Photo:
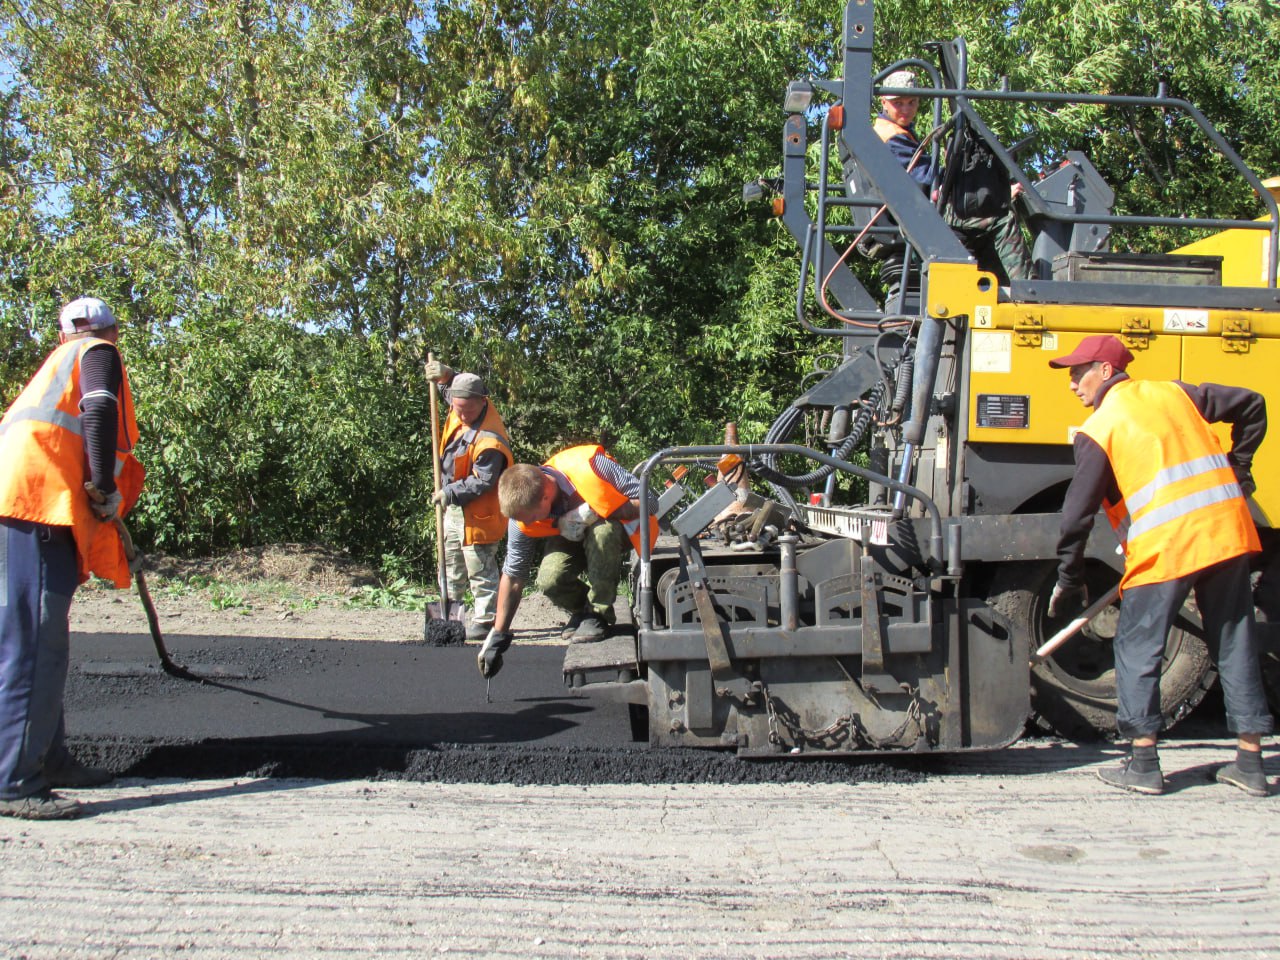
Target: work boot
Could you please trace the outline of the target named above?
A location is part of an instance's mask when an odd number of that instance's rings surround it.
[[[477,664],[482,676],[487,679],[494,677],[501,670],[503,663],[503,654],[511,645],[513,638],[513,633],[491,631],[486,639],[477,656]]]
[[[47,789],[34,794],[10,800],[0,800],[0,816],[7,816],[31,820],[57,820],[78,818],[82,812],[82,806],[77,802],[59,795]]]
[[[562,630],[561,639],[567,642],[571,642],[584,618],[585,612],[578,612],[572,615]]]
[[[1164,783],[1161,770],[1157,762],[1152,769],[1142,770],[1134,768],[1134,756],[1128,756],[1123,759],[1118,766],[1101,768],[1097,772],[1098,777],[1105,783],[1130,791],[1148,795],[1157,795],[1163,793]]]
[[[573,643],[595,642],[603,639],[608,635],[609,627],[599,616],[592,612],[583,614],[577,628],[568,640]]]
[[[482,642],[487,636],[493,626],[492,622],[482,623],[473,621],[466,629],[465,634],[465,639],[469,642]]]
[[[45,779],[51,788],[86,788],[104,785],[116,778],[113,772],[105,768],[86,766],[68,755],[66,762],[53,769],[45,769]]]
[[[1269,794],[1268,783],[1264,773],[1261,769],[1255,770],[1245,770],[1236,762],[1232,762],[1218,769],[1216,773],[1217,782],[1233,786],[1254,797],[1265,797]]]

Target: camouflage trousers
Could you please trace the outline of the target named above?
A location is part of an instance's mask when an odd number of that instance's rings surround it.
[[[948,211],[946,221],[982,270],[995,274],[1000,285],[1007,285],[1011,279],[1032,279],[1032,263],[1018,214],[1012,206],[1006,213],[997,217],[975,218],[959,218]],[[897,302],[901,290],[904,256],[898,247],[883,255],[881,274],[888,290],[886,306]],[[913,257],[913,269],[908,281],[907,302],[896,307],[904,312],[912,312],[919,307],[915,303],[919,293],[918,258]]]
[[[617,597],[623,555],[629,544],[621,524],[611,520],[601,520],[588,527],[583,540],[578,543],[557,535],[547,539],[537,578],[537,587],[557,606],[571,614],[582,612],[589,609],[606,624],[615,623],[614,603]]]
[[[1031,260],[1022,229],[1020,218],[1016,212],[1016,206],[1012,206],[1002,216],[981,218],[960,218],[948,213],[947,221],[964,245],[975,258],[980,268],[996,274],[999,283],[1006,286],[1011,279],[1031,279]]]
[[[444,538],[445,568],[450,599],[461,601],[469,589],[472,595],[472,623],[492,624],[496,614],[496,597],[500,574],[497,558],[500,543],[464,545],[464,517],[462,507],[454,505],[446,508],[445,515]]]

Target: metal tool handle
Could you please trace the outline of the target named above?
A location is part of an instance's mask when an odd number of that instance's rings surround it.
[[[1103,610],[1112,604],[1120,594],[1118,584],[1091,605],[1090,605],[1062,629],[1037,649],[1030,660],[1033,666],[1042,662],[1078,632]]]
[[[200,680],[186,668],[174,662],[168,652],[162,636],[157,612],[147,586],[145,576],[142,569],[131,571],[138,590],[138,594],[144,609],[155,648],[165,673],[183,679]],[[138,555],[138,551],[122,518],[117,515],[111,519],[121,541],[126,558],[131,564]],[[107,498],[91,481],[85,481],[84,488],[87,494],[95,503],[104,503]]]
[[[440,450],[440,436],[438,386],[435,380],[429,380],[429,402],[432,443],[431,458],[433,470],[433,493],[439,493],[442,489]],[[441,616],[447,616],[448,605],[447,576],[445,566],[444,521],[444,505],[435,501],[434,506],[436,526],[436,547]],[[429,363],[435,359],[433,353],[428,352],[427,358]]]

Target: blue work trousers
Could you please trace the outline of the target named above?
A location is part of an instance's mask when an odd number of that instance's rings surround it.
[[[1247,556],[1240,556],[1171,581],[1129,587],[1124,591],[1114,645],[1118,699],[1117,727],[1121,737],[1128,738],[1156,735],[1163,727],[1160,690],[1161,667],[1167,636],[1190,591],[1194,590],[1207,641],[1216,658],[1224,696],[1228,729],[1233,733],[1265,734],[1273,731],[1273,718],[1268,707],[1262,682]]]
[[[0,799],[14,799],[40,792],[48,786],[45,777],[46,762],[64,752],[63,699],[69,659],[69,608],[78,580],[75,542],[69,527],[53,527],[0,517]]]

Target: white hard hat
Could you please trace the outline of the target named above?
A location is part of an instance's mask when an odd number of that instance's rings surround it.
[[[105,329],[116,325],[116,319],[110,309],[102,300],[92,297],[82,297],[70,302],[62,308],[59,318],[59,327],[62,332],[68,334]]]

